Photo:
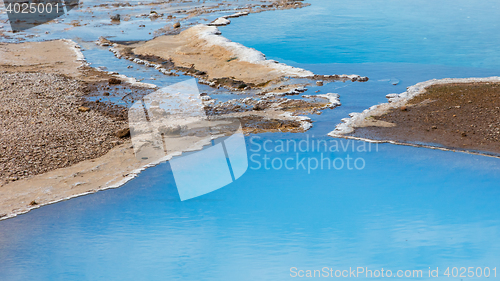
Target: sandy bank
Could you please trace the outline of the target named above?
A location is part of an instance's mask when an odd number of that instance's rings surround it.
[[[144,164],[138,163],[133,152],[130,142],[125,135],[120,135],[123,129],[128,127],[126,120],[101,113],[99,108],[82,107],[80,82],[60,75],[40,73],[16,73],[0,73],[0,94],[3,102],[0,106],[0,190],[0,219],[5,219],[44,205],[100,190],[119,186],[136,175]]]
[[[75,78],[82,78],[86,76],[82,71],[82,67],[85,63],[84,57],[80,50],[79,46],[71,40],[53,40],[55,41],[37,42],[29,42],[16,44],[6,43],[0,43],[0,67],[2,71],[15,72],[37,72],[41,70],[45,73],[63,74]]]
[[[246,90],[255,88],[260,89],[271,87],[288,78],[307,78],[314,81],[318,80],[328,82],[340,81],[365,82],[369,78],[356,75],[316,75],[310,71],[294,67],[272,60],[266,59],[265,55],[259,51],[231,41],[223,36],[217,27],[200,24],[187,29],[176,35],[169,35],[161,36],[149,41],[132,44],[125,44],[113,43],[103,38],[97,43],[104,46],[112,45],[110,49],[119,58],[127,59],[147,66],[154,67],[166,75],[172,75],[174,71],[180,71],[187,75],[191,75],[200,79],[200,83],[205,83],[215,87],[223,87],[233,90]]]
[[[55,170],[23,180],[12,182],[0,188],[0,220],[13,217],[44,205],[55,203],[60,201],[110,188],[118,187],[139,173],[143,165],[135,157],[130,141],[127,142],[114,148],[102,157],[96,159],[84,161],[68,167]]]
[[[17,180],[59,168],[70,166],[76,163],[101,156],[107,153],[113,146],[123,141],[114,133],[128,126],[125,120],[109,117],[96,110],[83,106],[83,94],[81,82],[60,75],[40,73],[17,73],[0,73],[0,98],[2,102],[0,106],[0,163],[0,185],[5,181]]]
[[[0,75],[0,94],[2,102],[0,108],[0,218],[8,218],[36,207],[97,190],[118,186],[124,181],[123,176],[142,166],[135,163],[135,157],[121,148],[116,150],[119,145],[127,141],[125,131],[129,124],[122,110],[113,112],[108,105],[98,102],[89,102],[84,99],[100,86],[112,91],[113,83],[120,83],[121,89],[152,91],[149,86],[145,88],[134,86],[135,80],[98,71],[88,67],[79,48],[74,42],[67,40],[56,40],[44,42],[13,44],[0,44],[0,64],[2,68]]]
[[[184,31],[177,35],[163,36],[159,37],[147,42],[135,45],[130,51],[135,55],[145,57],[158,57],[167,61],[171,61],[178,67],[189,69],[196,69],[200,74],[204,71],[205,80],[209,80],[227,78],[231,78],[249,85],[262,85],[280,78],[284,76],[297,77],[306,77],[315,75],[311,72],[306,70],[285,65],[265,58],[264,54],[256,50],[231,41],[220,35],[220,31],[214,26],[198,25]]]
[[[6,71],[0,73],[0,86],[3,103],[0,107],[1,126],[0,191],[0,219],[9,218],[44,205],[109,188],[118,187],[151,164],[139,163],[136,159],[127,136],[121,132],[128,127],[126,109],[108,106],[98,101],[90,102],[85,98],[106,91],[113,95],[130,88],[143,89],[145,94],[152,90],[131,79],[98,71],[87,66],[78,47],[71,41],[58,40],[38,43],[2,44],[2,55],[0,62]],[[213,110],[208,116],[214,119],[240,118],[246,133],[273,132],[300,132],[311,128],[310,118],[298,115],[314,113],[329,104],[327,98],[316,98],[308,101],[287,99],[284,93],[269,93],[264,97],[216,104],[212,99],[206,101],[208,111]],[[280,91],[289,91],[287,87],[282,87]]]
[[[120,59],[125,59],[154,68],[166,75],[173,75],[180,72],[186,75],[197,77],[199,82],[215,88],[223,87],[232,91],[249,93],[251,97],[247,99],[235,99],[231,101],[222,103],[217,102],[207,103],[207,110],[211,113],[224,114],[244,118],[244,124],[248,125],[246,132],[280,131],[303,132],[311,127],[311,120],[303,115],[314,113],[320,114],[320,110],[340,106],[339,96],[319,96],[315,99],[308,95],[298,101],[293,101],[283,97],[290,95],[299,95],[307,90],[306,86],[313,84],[320,85],[327,83],[339,81],[363,82],[369,79],[358,75],[316,75],[310,71],[294,67],[272,60],[267,60],[264,54],[252,48],[247,47],[223,37],[217,27],[205,25],[197,25],[183,31],[176,35],[162,36],[147,42],[140,42],[133,44],[114,43],[102,37],[96,44],[103,46],[111,46],[110,50]]]
[[[114,43],[102,37],[96,44],[103,46],[111,46],[110,50],[119,58],[128,60],[154,68],[166,75],[173,75],[180,72],[199,78],[199,82],[215,88],[223,87],[232,91],[245,92],[252,94],[250,98],[242,99],[235,99],[222,103],[214,101],[205,103],[208,115],[225,115],[244,119],[245,132],[250,133],[269,131],[303,132],[311,127],[310,118],[301,115],[317,113],[322,109],[333,108],[340,105],[339,96],[325,96],[314,98],[309,96],[299,100],[291,100],[284,97],[290,95],[299,95],[307,90],[306,86],[313,84],[322,85],[326,83],[338,81],[367,81],[368,78],[357,75],[316,75],[309,71],[266,59],[264,54],[256,50],[231,41],[221,35],[220,31],[215,26],[197,25],[183,31],[179,34],[159,37],[150,41],[131,44]],[[208,101],[212,97],[204,96]]]
[[[379,142],[387,142],[449,150],[464,151],[481,154],[500,155],[500,124],[497,119],[500,113],[500,77],[491,77],[487,78],[472,78],[431,80],[419,83],[408,88],[404,93],[387,95],[389,102],[373,106],[361,113],[351,113],[350,118],[346,118],[329,135],[333,137],[353,138]]]
[[[122,81],[135,86],[147,88],[155,88],[155,85],[137,82],[134,78],[126,77],[122,75],[116,75],[94,69],[88,65],[79,45],[74,41],[66,39],[55,40],[39,42],[9,43],[0,43],[0,66],[2,71],[11,72],[38,72],[63,75],[72,78],[86,82],[100,82],[107,81],[111,78],[116,78]]]
[[[98,101],[82,103],[83,97],[92,96],[95,91],[120,92],[121,88],[113,88],[116,80],[130,87],[151,88],[151,85],[137,83],[134,79],[95,70],[87,65],[78,45],[68,39],[51,41],[14,44],[0,44],[0,66],[8,73],[2,88],[10,103],[5,103],[0,112],[8,120],[15,120],[3,126],[11,142],[2,141],[2,175],[3,184],[0,188],[0,219],[5,219],[44,205],[109,188],[117,187],[131,179],[147,166],[137,161],[127,137],[118,133],[126,127],[127,116],[123,114],[125,108],[111,109]],[[221,103],[203,95],[209,117],[215,119],[236,118],[240,119],[246,133],[275,132],[304,132],[312,126],[311,120],[304,114],[319,114],[320,110],[340,105],[337,95],[299,99],[288,99],[286,95],[298,95],[305,91],[307,83],[295,84],[285,81],[289,77],[330,82],[337,81],[366,81],[367,78],[354,75],[315,75],[309,71],[268,60],[260,52],[224,38],[215,26],[197,25],[176,35],[159,37],[153,40],[132,45],[111,44],[115,55],[156,68],[168,76],[175,71],[194,76],[215,88],[223,86],[243,91],[256,87],[261,91],[252,97]],[[301,7],[302,3],[291,1],[278,1],[279,5],[261,4],[266,9]],[[7,109],[21,102],[15,98],[21,99],[24,106],[13,111]],[[241,16],[248,12],[239,12],[225,18]],[[15,97],[16,91],[22,91],[21,96]]]

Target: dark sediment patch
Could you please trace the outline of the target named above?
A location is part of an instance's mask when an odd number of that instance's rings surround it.
[[[128,121],[128,108],[135,102],[142,99],[145,96],[155,91],[154,89],[140,87],[131,85],[127,83],[123,83],[115,84],[104,81],[99,82],[94,82],[84,83],[82,89],[85,95],[80,99],[81,105],[87,107],[115,120],[124,121]]]

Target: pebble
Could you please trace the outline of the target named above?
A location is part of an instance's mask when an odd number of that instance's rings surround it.
[[[113,21],[120,21],[120,14],[117,14],[110,16],[110,19]]]
[[[89,112],[90,110],[90,108],[84,106],[80,106],[79,108],[78,106],[78,111],[83,112]]]

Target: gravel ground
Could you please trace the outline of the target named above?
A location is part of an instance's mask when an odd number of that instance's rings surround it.
[[[89,108],[82,108],[85,85],[81,82],[67,78],[62,75],[38,73],[12,73],[0,72],[0,185],[56,169],[69,166],[82,161],[99,157],[105,154],[112,148],[122,142],[117,135],[118,131],[128,126],[125,121],[111,118]]]

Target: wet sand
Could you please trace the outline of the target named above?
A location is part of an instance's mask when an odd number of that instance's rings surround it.
[[[78,45],[74,42],[70,40],[55,40],[44,42],[29,42],[16,44],[4,43],[0,43],[0,68],[2,71],[15,72],[37,72],[41,70],[45,73],[62,74],[75,78],[82,78],[89,79],[93,78],[82,71],[85,61]]]
[[[369,78],[356,75],[317,75],[307,70],[290,66],[273,60],[266,59],[265,55],[259,51],[229,40],[223,36],[216,26],[200,24],[189,28],[176,35],[161,36],[146,42],[113,42],[101,37],[96,43],[102,46],[111,46],[110,50],[120,59],[125,59],[154,68],[166,75],[175,75],[181,73],[198,78],[200,83],[206,84],[214,88],[222,88],[241,93],[250,94],[250,98],[236,99],[223,103],[214,101],[205,103],[208,116],[225,114],[229,117],[243,118],[247,126],[244,129],[246,133],[271,132],[302,132],[308,130],[311,126],[310,118],[303,116],[314,113],[321,114],[320,110],[340,106],[338,100],[334,106],[330,104],[332,96],[325,96],[319,95],[315,98],[306,95],[299,100],[293,100],[285,97],[291,95],[300,95],[312,84],[321,85],[337,81],[366,82]]]
[[[113,112],[109,106],[97,102],[89,104],[84,98],[92,91],[88,85],[108,85],[110,80],[123,82],[123,87],[150,92],[154,90],[148,85],[135,83],[135,79],[128,79],[96,70],[87,66],[78,46],[74,42],[65,40],[43,42],[0,45],[2,71],[0,75],[0,94],[3,102],[0,106],[0,144],[0,219],[5,219],[44,205],[99,190],[118,186],[135,175],[133,171],[145,166],[136,160],[125,130],[128,126],[126,117],[120,112]]]
[[[284,76],[299,77],[313,76],[312,72],[267,60],[263,54],[254,49],[248,48],[240,44],[232,42],[221,36],[219,30],[215,26],[198,25],[182,32],[178,35],[166,36],[162,36],[134,47],[132,51],[135,55],[144,56],[155,56],[173,62],[176,66],[188,69],[192,68],[199,72],[208,82],[214,79],[230,78],[246,85],[240,88],[244,88],[248,86],[253,87],[267,84]]]
[[[144,164],[139,162],[135,156],[129,140],[123,144],[116,146],[103,156],[96,159],[87,160],[68,167],[55,170],[25,179],[11,182],[5,185],[0,187],[0,220],[10,218],[27,212],[45,205],[96,192],[100,190],[118,187],[134,177],[143,169]]]
[[[388,95],[389,103],[374,106],[362,113],[354,113],[334,130],[329,136],[352,138],[380,142],[387,142],[457,151],[493,156],[500,156],[500,122],[498,118],[500,114],[500,78],[495,76],[490,78],[475,78],[432,80],[409,87],[408,91],[399,95]]]
[[[366,82],[369,78],[356,75],[335,74],[329,75],[317,75],[307,70],[291,66],[272,60],[266,59],[265,55],[257,50],[242,45],[225,38],[217,27],[203,24],[199,24],[183,31],[178,34],[161,36],[146,42],[112,42],[102,37],[96,44],[104,46],[111,46],[110,50],[120,59],[125,59],[157,69],[166,75],[172,75],[174,70],[184,74],[199,78],[200,82],[215,87],[223,87],[231,90],[240,91],[255,89],[259,90],[263,93],[285,81],[294,78],[305,78],[314,83],[325,83],[339,81]],[[303,83],[300,87],[304,87],[307,83]]]

